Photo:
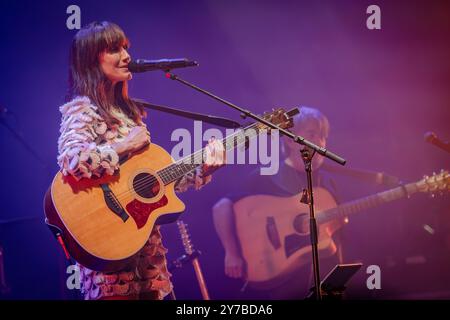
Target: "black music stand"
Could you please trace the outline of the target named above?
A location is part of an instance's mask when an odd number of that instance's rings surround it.
[[[347,283],[351,278],[361,267],[363,263],[354,263],[352,264],[339,264],[334,267],[321,282],[321,289],[323,300],[341,300],[344,292],[346,288]],[[310,291],[310,293],[306,299],[314,299],[315,286]]]

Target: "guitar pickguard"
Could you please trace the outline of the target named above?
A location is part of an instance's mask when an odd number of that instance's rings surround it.
[[[134,220],[136,224],[138,229],[140,229],[147,223],[148,219],[152,212],[161,207],[167,205],[168,201],[167,197],[164,195],[160,200],[154,203],[144,203],[136,199],[130,202],[125,206],[128,212]]]
[[[308,244],[309,234],[308,236],[296,234],[291,234],[286,236],[284,240],[285,244],[285,254],[286,258],[288,258],[297,251],[304,247],[308,245],[309,243]]]

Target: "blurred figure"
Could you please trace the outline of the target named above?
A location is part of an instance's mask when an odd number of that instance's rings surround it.
[[[258,170],[253,171],[243,182],[239,190],[219,200],[213,207],[213,218],[216,231],[225,250],[224,269],[227,277],[246,279],[246,261],[242,255],[240,243],[236,231],[234,205],[237,201],[247,196],[261,194],[285,197],[289,197],[301,193],[307,183],[304,164],[300,154],[302,146],[284,137],[283,142],[284,159],[280,166],[279,172],[275,175],[260,175]],[[307,139],[321,147],[325,147],[330,129],[328,119],[316,108],[302,107],[299,115],[294,118],[293,132]],[[297,299],[306,297],[311,281],[311,265],[307,264],[292,275],[291,279],[284,283],[280,283],[277,288],[268,292],[261,291],[255,292],[250,291],[247,295],[251,298],[284,299]],[[334,181],[321,168],[324,158],[317,153],[313,158],[313,181],[314,187],[321,187],[327,189],[337,200],[337,194]],[[326,259],[321,259],[321,273],[326,274],[338,261],[333,257],[328,264]]]

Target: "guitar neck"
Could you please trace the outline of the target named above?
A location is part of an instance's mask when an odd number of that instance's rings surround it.
[[[392,201],[406,197],[414,193],[418,192],[418,188],[415,182],[398,187],[382,192],[360,199],[345,203],[336,207],[319,213],[317,217],[318,223],[325,223],[330,221],[338,217],[344,217],[368,209],[373,208]]]
[[[158,171],[158,175],[163,179],[164,186],[179,179],[203,164],[204,155],[206,147],[195,152]],[[224,147],[225,151],[233,150],[239,146],[244,145],[248,140],[257,136],[263,132],[268,132],[265,130],[260,130],[256,124],[253,124],[241,130],[239,130],[221,140]]]

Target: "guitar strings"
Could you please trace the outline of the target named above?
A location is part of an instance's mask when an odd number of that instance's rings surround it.
[[[176,168],[182,165],[186,170],[186,166],[191,166],[190,170],[188,170],[184,173],[186,174],[196,169],[200,165],[204,163],[201,160],[204,154],[204,149],[202,149],[180,160],[157,172],[157,177],[150,175],[144,177],[139,179],[133,184],[133,188],[128,190],[123,193],[117,196],[121,198],[125,195],[135,192],[139,193],[155,183],[158,179],[156,178],[159,177],[163,180],[164,185],[165,185],[177,180],[179,177],[174,178],[170,172],[169,172],[172,166],[175,174],[179,172]],[[182,163],[188,158],[190,158],[188,163]]]
[[[166,173],[166,170],[170,170],[171,165],[172,166],[176,167],[181,165],[186,166],[195,166],[185,174],[196,169],[203,162],[197,163],[203,158],[205,147],[193,153],[171,164],[165,168],[157,172],[157,175],[164,181],[166,181],[165,185],[176,180],[172,177],[170,173]],[[154,184],[157,180],[156,176],[150,175],[139,179],[133,184],[133,188],[130,188],[126,191],[120,194],[116,195],[116,197],[119,201],[121,200],[125,200],[125,197],[135,192],[137,193],[141,192],[150,186]],[[228,140],[233,139],[243,132],[239,131],[221,140],[220,141],[224,144]],[[255,128],[260,125],[257,123],[253,123],[244,129],[244,131]],[[239,142],[235,145],[235,149],[241,145],[246,143],[246,139],[242,142],[237,141]],[[189,160],[194,159],[194,164]],[[182,163],[187,160],[190,162],[187,163]],[[199,160],[199,155],[201,157]]]
[[[195,160],[200,160],[197,158],[200,154],[203,158],[203,153],[205,149],[204,148],[197,151],[190,155],[183,158],[163,169],[157,172],[157,175],[164,180],[170,178],[168,182],[165,182],[165,185],[174,181],[179,178],[172,178],[170,173],[166,175],[165,171],[169,169],[173,165],[175,169],[181,165],[193,165],[192,163],[188,163],[182,164],[183,161],[189,158],[195,158]],[[147,187],[153,184],[158,179],[153,176],[146,176],[146,177],[139,179],[134,186],[134,187],[117,196],[118,200],[123,199],[123,196],[134,193],[132,191],[142,191],[142,189]],[[221,140],[223,144],[227,140],[233,137],[233,139],[238,135],[242,133],[242,131],[239,131]],[[254,123],[243,129],[244,131],[261,125],[258,123]],[[203,163],[195,164],[198,161],[194,161],[195,165],[192,169],[186,172],[185,174],[191,171]],[[247,142],[245,140],[241,143],[237,142],[235,148]]]
[[[164,172],[169,169],[170,167],[175,165],[175,168],[180,165],[194,165],[194,167],[186,173],[194,170],[199,165],[203,162],[197,163],[200,159],[198,157],[199,155],[203,157],[204,148],[197,151],[190,155],[183,158],[161,170],[157,172],[158,176],[164,180],[168,180],[166,184],[170,183],[177,180],[172,177],[170,173],[168,174]],[[147,176],[140,179],[134,184],[134,188],[126,191],[124,193],[117,195],[118,199],[135,191],[141,191],[145,188],[154,183],[158,179],[153,176]],[[239,134],[242,132],[237,132],[221,140],[222,143],[225,143],[226,140],[230,139]],[[194,158],[194,163],[189,162],[183,164],[183,161],[190,158]],[[245,128],[247,130],[259,125],[255,123]],[[243,143],[239,143],[235,146],[237,147]]]
[[[158,176],[165,180],[169,177],[169,181],[165,182],[165,185],[177,180],[179,178],[173,178],[170,173],[166,175],[165,171],[169,170],[172,165],[175,169],[181,165],[187,166],[193,165],[193,162],[182,164],[182,162],[189,158],[195,158],[194,160],[194,167],[186,172],[185,174],[192,171],[202,163],[197,164],[199,154],[203,157],[203,153],[205,149],[204,148],[197,151],[190,155],[183,158],[163,169],[157,172]],[[133,193],[133,191],[141,191],[145,188],[154,183],[158,179],[153,176],[147,176],[140,179],[135,183],[133,188],[128,190],[123,193],[118,195],[118,199],[126,195]],[[247,130],[260,126],[260,123],[253,123],[245,128],[242,132],[241,130],[221,140],[223,144],[227,140],[236,138],[240,134],[244,131]],[[241,143],[239,142],[234,146],[235,148],[247,142],[245,140]]]

